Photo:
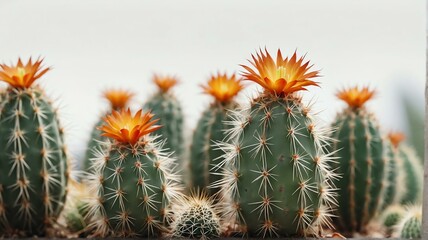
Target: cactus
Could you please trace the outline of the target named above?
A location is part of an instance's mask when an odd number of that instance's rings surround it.
[[[396,204],[388,206],[382,213],[381,218],[381,220],[380,218],[382,224],[386,229],[387,234],[391,234],[394,229],[394,227],[398,224],[405,214],[406,212],[404,208],[400,205]]]
[[[70,181],[70,191],[67,197],[67,201],[63,213],[64,219],[67,227],[72,234],[78,234],[75,236],[84,237],[89,234],[85,231],[90,221],[84,217],[88,214],[88,201],[90,198],[90,193],[88,192],[86,184],[81,183],[71,180]]]
[[[420,239],[422,236],[422,207],[419,205],[413,205],[408,207],[407,208],[407,213],[402,219],[396,228],[395,233],[391,236],[406,239]]]
[[[228,126],[223,123],[228,120],[227,115],[227,111],[235,109],[237,104],[233,99],[243,87],[240,81],[234,74],[230,76],[218,73],[217,75],[212,75],[206,86],[202,86],[205,93],[209,94],[215,99],[203,113],[197,124],[196,128],[193,135],[190,160],[191,180],[192,187],[202,189],[213,195],[218,192],[218,188],[212,189],[206,188],[211,184],[220,180],[219,169],[211,169],[217,164],[214,162],[220,158],[223,152],[215,147],[215,143],[224,140],[225,136],[224,132]]]
[[[181,238],[194,238],[203,239],[216,238],[220,237],[220,220],[218,207],[214,203],[213,198],[209,198],[206,194],[197,192],[188,196],[182,197],[184,198],[178,202],[177,211],[174,212],[175,218],[171,225],[171,233],[172,237]]]
[[[226,203],[222,210],[226,221],[238,223],[243,234],[259,237],[274,236],[305,236],[312,235],[319,236],[322,227],[332,227],[330,222],[335,203],[335,188],[332,180],[338,177],[331,168],[329,162],[334,161],[330,153],[324,153],[325,146],[329,141],[328,134],[330,130],[316,125],[315,116],[311,114],[310,107],[304,105],[297,93],[311,85],[319,86],[312,79],[319,76],[317,71],[310,71],[311,65],[302,58],[298,58],[295,52],[291,58],[284,58],[278,49],[276,63],[266,50],[265,54],[261,50],[251,63],[257,70],[243,65],[246,71],[244,77],[259,84],[264,88],[264,92],[252,100],[249,107],[234,111],[229,122],[231,126],[227,133],[228,139],[218,145],[224,152],[218,167],[224,166],[223,179],[215,184],[222,186],[221,195]]]
[[[107,146],[98,150],[92,173],[89,178],[90,192],[95,192],[97,196],[91,200],[87,216],[92,220],[87,229],[93,229],[95,236],[112,236],[127,237],[132,236],[149,237],[161,234],[165,229],[164,224],[168,219],[170,202],[180,196],[179,176],[175,172],[175,160],[162,150],[164,141],[152,137],[148,134],[160,128],[160,126],[155,124],[156,120],[152,121],[153,113],[144,113],[140,109],[133,117],[130,110],[123,109],[119,112],[115,111],[104,118],[105,122],[100,128],[104,136],[109,138],[109,142],[106,142]]]
[[[391,204],[412,204],[421,202],[422,198],[423,171],[423,167],[414,150],[404,143],[401,143],[405,138],[404,134],[397,132],[392,132],[388,134],[385,148],[387,164],[384,180],[385,180],[385,187],[383,195],[383,202],[381,210]]]
[[[8,235],[20,234],[27,235],[45,235],[47,230],[53,226],[63,208],[66,197],[68,176],[68,164],[66,154],[66,149],[63,138],[63,130],[59,125],[57,114],[50,101],[41,88],[33,84],[36,80],[45,74],[49,69],[41,66],[43,60],[36,60],[33,64],[31,57],[25,65],[19,59],[17,65],[11,66],[1,64],[0,79],[10,85],[2,95],[3,100],[0,107],[0,233]]]
[[[103,92],[104,98],[108,100],[110,104],[110,109],[106,113],[102,114],[102,116],[93,127],[87,147],[85,157],[83,161],[82,168],[83,171],[89,171],[91,164],[91,159],[94,159],[96,154],[93,149],[97,149],[102,146],[102,142],[107,139],[101,135],[101,131],[98,129],[103,123],[102,117],[110,113],[114,110],[119,110],[125,108],[130,100],[134,95],[132,92],[126,90],[118,89],[109,89]]]
[[[170,89],[178,83],[176,78],[167,76],[165,77],[154,75],[153,80],[160,90],[146,102],[143,109],[147,110],[151,110],[152,113],[160,119],[159,123],[163,126],[158,132],[166,140],[165,147],[168,151],[172,151],[178,159],[182,159],[182,156],[184,148],[184,143],[183,130],[184,126],[182,109],[180,104],[176,97],[172,94]]]
[[[336,96],[347,103],[348,107],[338,114],[332,127],[338,129],[333,135],[334,139],[339,140],[332,144],[332,151],[336,151],[335,156],[341,158],[338,162],[339,172],[344,178],[337,182],[337,186],[340,190],[338,199],[339,205],[338,211],[337,226],[343,231],[351,233],[359,232],[363,231],[376,212],[378,206],[381,199],[385,161],[383,157],[383,143],[378,125],[373,114],[368,111],[365,107],[365,103],[373,97],[375,93],[366,87],[362,88],[356,87],[341,91]]]

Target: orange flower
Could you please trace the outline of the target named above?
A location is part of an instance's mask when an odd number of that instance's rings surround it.
[[[360,108],[369,100],[375,95],[375,91],[373,90],[369,90],[369,88],[364,86],[361,90],[357,87],[352,87],[354,88],[345,89],[341,91],[340,91],[336,94],[338,98],[346,102],[350,107],[355,108]]]
[[[129,101],[134,95],[134,94],[129,91],[125,90],[117,89],[110,89],[105,91],[104,90],[103,96],[110,102],[112,109],[119,110],[125,107]]]
[[[42,68],[41,64],[44,59],[38,59],[33,65],[31,56],[26,65],[24,66],[20,58],[19,58],[16,66],[8,66],[4,64],[0,64],[1,69],[0,72],[0,80],[9,83],[12,87],[19,88],[29,88],[33,83],[36,80],[46,73],[51,68]]]
[[[175,77],[169,76],[160,76],[155,74],[153,77],[153,81],[159,88],[163,93],[165,93],[169,91],[169,89],[176,85],[178,82],[178,81]]]
[[[223,74],[217,73],[217,75],[212,75],[209,81],[207,86],[201,85],[205,93],[212,95],[218,101],[224,103],[228,102],[235,96],[239,93],[239,91],[243,89],[243,87],[241,83],[241,79],[237,79],[234,73],[229,78],[226,73]]]
[[[388,135],[388,137],[392,145],[396,148],[398,147],[401,142],[405,139],[405,135],[403,133],[399,132],[390,132]]]
[[[311,79],[319,76],[319,71],[308,71],[313,65],[309,65],[309,61],[303,63],[304,57],[297,58],[296,51],[289,60],[288,56],[284,60],[280,50],[278,49],[276,61],[270,56],[266,49],[264,54],[261,49],[256,58],[253,54],[252,57],[253,61],[249,61],[256,69],[254,70],[248,66],[240,65],[247,71],[243,73],[244,78],[255,82],[261,85],[265,89],[273,94],[282,95],[287,95],[294,92],[302,90],[307,90],[306,87],[311,85],[318,86],[317,82],[312,81]]]
[[[119,112],[114,110],[111,115],[108,115],[102,119],[107,123],[98,128],[105,133],[101,135],[107,137],[112,138],[122,143],[128,143],[132,145],[138,142],[141,137],[159,129],[162,126],[158,125],[153,125],[160,119],[151,120],[154,115],[150,112],[144,113],[140,109],[133,117],[129,108],[127,110],[123,109]]]

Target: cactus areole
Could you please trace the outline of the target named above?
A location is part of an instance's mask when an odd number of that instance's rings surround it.
[[[222,187],[221,194],[225,201],[230,201],[230,206],[223,209],[225,215],[231,218],[226,220],[238,224],[245,235],[261,237],[317,235],[323,226],[330,227],[331,208],[335,205],[334,194],[335,189],[331,180],[336,176],[327,163],[333,160],[329,154],[324,152],[324,145],[327,141],[326,133],[316,125],[308,107],[304,105],[296,92],[318,85],[313,79],[319,76],[317,71],[310,71],[311,65],[295,53],[289,58],[283,58],[279,49],[275,61],[267,51],[258,53],[250,62],[255,69],[242,65],[246,71],[243,74],[244,78],[255,82],[263,87],[265,91],[251,101],[250,107],[234,111],[229,122],[230,128],[227,132],[228,140],[218,145],[224,152],[222,160],[217,167],[224,167],[221,180],[214,184]]]
[[[98,197],[91,205],[90,212],[95,234],[99,236],[117,236],[121,237],[138,236],[145,237],[158,235],[162,232],[170,201],[178,194],[175,186],[179,179],[173,171],[175,167],[174,161],[169,154],[164,152],[162,148],[163,142],[152,138],[149,134],[162,127],[156,124],[157,120],[152,120],[154,115],[149,112],[144,113],[140,109],[134,116],[129,109],[114,112],[104,118],[105,123],[100,128],[103,136],[108,137],[111,141],[105,149],[98,152],[93,165],[92,175],[89,182],[93,190],[97,192]]]
[[[68,176],[68,167],[66,155],[66,148],[64,144],[63,130],[60,126],[56,111],[52,106],[51,102],[38,86],[34,86],[34,82],[50,69],[41,67],[43,61],[39,59],[33,63],[31,59],[24,65],[20,58],[15,66],[0,65],[0,80],[6,82],[9,86],[2,96],[0,108],[0,234],[27,236],[45,236],[47,229],[51,228],[58,217],[63,208],[66,196]]]
[[[219,175],[220,169],[214,168],[223,152],[215,146],[216,143],[224,140],[225,136],[224,132],[228,126],[223,122],[228,121],[227,116],[227,111],[235,109],[237,105],[234,100],[235,96],[241,91],[243,87],[240,79],[234,74],[228,75],[225,73],[218,73],[211,76],[206,85],[201,85],[203,92],[213,97],[213,101],[207,109],[203,113],[197,124],[192,140],[190,160],[191,176],[191,182],[193,187],[197,187],[205,190],[208,194],[212,195],[218,192],[218,188],[208,189],[208,186],[221,179],[221,176]]]
[[[375,95],[375,92],[367,87],[352,87],[338,92],[337,97],[347,103],[347,107],[337,115],[337,116],[332,126],[338,130],[333,134],[333,138],[337,140],[332,145],[332,150],[339,159],[337,164],[338,170],[343,177],[337,182],[337,186],[340,190],[338,200],[339,203],[337,223],[337,227],[347,235],[352,235],[352,233],[364,231],[366,226],[375,214],[382,201],[382,193],[384,189],[383,179],[385,163],[384,158],[383,143],[378,123],[373,113],[369,112],[364,104]]]

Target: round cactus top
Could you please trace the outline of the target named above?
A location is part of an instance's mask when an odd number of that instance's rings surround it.
[[[135,94],[131,92],[126,90],[120,89],[108,89],[103,92],[103,96],[110,102],[111,106],[111,108],[115,110],[119,110],[126,107],[129,101],[134,95]]]
[[[399,132],[391,132],[388,134],[388,138],[393,146],[396,148],[398,148],[399,145],[406,137],[403,133]]]
[[[132,145],[136,144],[140,139],[142,137],[154,131],[155,131],[162,127],[159,125],[153,125],[160,119],[152,120],[154,115],[150,112],[143,113],[140,109],[133,117],[129,108],[127,110],[123,109],[119,111],[113,111],[112,114],[106,116],[103,119],[105,123],[99,128],[103,132],[102,135],[116,140],[121,143],[128,143]]]
[[[153,77],[153,81],[158,87],[162,93],[166,93],[167,92],[174,86],[179,82],[176,77],[170,76],[163,76],[155,74]]]
[[[254,81],[263,87],[267,91],[275,95],[284,96],[302,90],[307,90],[306,87],[311,85],[318,86],[318,83],[313,81],[312,79],[319,76],[319,71],[309,71],[313,65],[309,65],[309,61],[304,62],[304,56],[299,58],[297,56],[295,51],[291,58],[288,57],[283,58],[280,50],[278,48],[276,62],[271,56],[265,48],[264,54],[261,49],[256,55],[257,56],[252,55],[252,60],[254,61],[249,60],[250,63],[255,69],[245,65],[241,65],[246,71],[242,73],[246,80]]]
[[[230,102],[243,88],[241,81],[241,79],[237,78],[235,74],[228,76],[225,72],[224,74],[218,73],[212,75],[208,81],[207,85],[201,85],[205,93],[209,94],[215,98],[217,102],[225,103]]]
[[[366,102],[371,99],[372,99],[375,94],[375,90],[371,90],[367,87],[364,87],[360,88],[356,86],[351,88],[340,90],[336,95],[338,98],[344,101],[348,104],[349,107],[358,109],[359,108],[363,107]]]
[[[17,64],[9,66],[5,64],[0,64],[1,69],[0,72],[0,80],[5,82],[16,88],[29,88],[34,82],[36,80],[46,73],[50,68],[48,67],[44,69],[41,65],[44,59],[38,59],[33,63],[30,56],[28,62],[24,65],[19,57]]]

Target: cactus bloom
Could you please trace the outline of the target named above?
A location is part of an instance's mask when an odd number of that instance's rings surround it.
[[[27,88],[31,86],[33,82],[45,74],[51,68],[43,68],[41,65],[43,59],[39,59],[33,63],[31,57],[28,61],[26,65],[23,64],[20,58],[15,66],[8,66],[4,64],[0,64],[1,69],[0,72],[0,80],[9,83],[12,87],[19,88]]]
[[[224,103],[228,102],[234,98],[243,88],[240,80],[233,73],[230,77],[225,73],[223,74],[217,73],[217,75],[212,75],[206,86],[202,85],[204,92],[211,95],[218,101]]]
[[[132,92],[126,90],[116,89],[110,89],[105,91],[104,90],[103,96],[110,102],[112,109],[114,109],[118,110],[123,108],[126,107],[126,106],[129,101],[134,95]]]
[[[388,134],[388,138],[393,146],[396,148],[398,148],[399,144],[405,139],[405,135],[403,133],[399,132],[391,132]]]
[[[283,58],[280,49],[277,53],[276,63],[266,49],[264,54],[261,49],[256,58],[253,54],[252,57],[253,61],[249,61],[256,69],[258,73],[250,67],[245,65],[240,65],[247,71],[242,74],[248,80],[253,81],[261,85],[265,89],[270,92],[277,95],[287,95],[294,92],[302,90],[306,90],[306,87],[311,85],[318,86],[317,82],[312,81],[311,79],[319,76],[319,71],[309,71],[312,65],[309,65],[309,61],[303,63],[304,57],[297,58],[296,51],[291,58]]]
[[[113,111],[111,115],[108,115],[104,118],[103,118],[106,124],[102,125],[99,129],[104,132],[102,135],[107,137],[112,138],[122,143],[128,143],[132,145],[138,142],[141,137],[159,129],[162,126],[158,125],[153,125],[160,119],[152,120],[154,115],[149,112],[143,113],[140,109],[133,117],[129,108],[127,110],[123,109],[119,112],[120,111]]]
[[[158,87],[161,91],[161,92],[165,93],[169,91],[169,89],[176,85],[178,82],[178,81],[175,77],[169,76],[164,76],[156,75],[156,73],[153,77],[153,81]]]
[[[368,89],[370,88],[366,87],[361,88],[355,87],[347,89],[346,89],[339,91],[336,95],[338,98],[346,102],[349,106],[349,107],[356,108],[361,108],[368,100],[372,99],[375,94],[375,90],[370,90]]]

